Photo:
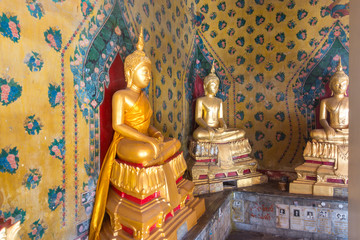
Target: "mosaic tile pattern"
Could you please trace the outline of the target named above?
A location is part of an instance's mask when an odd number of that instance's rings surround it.
[[[197,71],[189,70],[189,78],[185,82],[187,99],[191,105],[197,76],[204,77],[209,71],[209,63],[215,61],[216,71],[221,81],[218,96],[225,101],[226,120],[230,126],[245,128],[253,146],[254,155],[258,160],[261,168],[277,170],[291,170],[302,161],[302,150],[308,136],[307,132],[316,125],[315,110],[319,104],[319,100],[325,96],[327,83],[340,56],[346,69],[348,65],[348,46],[349,42],[348,21],[348,2],[319,1],[222,1],[212,2],[197,0],[194,22],[197,30],[195,43],[199,49],[194,52],[190,68]],[[277,144],[282,141],[287,145]],[[332,10],[338,13],[329,14]]]

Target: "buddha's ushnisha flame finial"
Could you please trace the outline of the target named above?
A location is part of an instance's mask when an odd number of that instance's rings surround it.
[[[341,57],[339,57],[339,61],[337,67],[337,71],[343,71],[343,68],[341,62]]]
[[[214,74],[215,74],[215,70],[214,61],[212,64],[211,73]]]
[[[213,61],[211,71],[205,78],[204,81],[204,85],[208,85],[207,84],[210,80],[215,79],[219,84],[219,79],[216,74],[215,69],[215,65]]]
[[[143,32],[143,28],[142,25],[140,31],[137,46],[136,44],[137,50],[142,51],[143,51],[144,47],[144,39]]]
[[[136,45],[136,50],[125,58],[124,66],[125,74],[125,81],[127,82],[127,86],[131,86],[132,84],[132,80],[131,73],[133,73],[136,69],[136,68],[142,64],[147,63],[151,65],[151,60],[148,58],[143,50],[144,49],[144,45],[143,28],[141,27],[139,34],[138,41]]]

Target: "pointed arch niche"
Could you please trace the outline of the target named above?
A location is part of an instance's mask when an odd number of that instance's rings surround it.
[[[124,20],[126,13],[123,1],[106,0],[98,13],[102,17],[95,16],[89,21],[89,25],[82,30],[80,36],[79,43],[71,60],[72,62],[71,69],[74,75],[74,81],[76,97],[76,101],[79,107],[79,112],[89,125],[89,157],[88,162],[94,170],[95,174],[99,172],[101,164],[112,139],[113,132],[111,122],[111,102],[113,93],[125,86],[124,75],[123,70],[124,66],[122,61],[127,55],[133,51],[136,40],[135,29]]]
[[[99,108],[100,118],[100,159],[101,165],[112,140],[113,135],[114,131],[112,127],[112,97],[115,92],[126,87],[124,72],[124,65],[122,60],[119,54],[117,54],[109,70],[109,84],[107,88],[105,88],[103,101]]]

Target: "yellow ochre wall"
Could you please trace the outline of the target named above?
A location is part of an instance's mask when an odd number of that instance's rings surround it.
[[[322,98],[330,95],[327,84],[341,56],[345,71],[348,75],[349,35],[349,1],[287,0],[280,1],[252,0],[214,1],[198,0],[194,6],[195,21],[197,33],[194,57],[185,84],[189,104],[193,101],[189,93],[194,90],[193,83],[198,75],[202,80],[210,71],[210,62],[214,61],[221,83],[218,95],[224,100],[225,116],[228,126],[244,128],[251,143],[254,156],[258,161],[261,169],[279,171],[290,171],[303,162],[302,153],[310,130],[320,126],[316,123],[316,109]]]
[[[84,154],[87,159],[89,142],[88,127],[83,119],[79,119],[78,127],[81,132],[82,144],[77,150],[80,158],[75,157],[74,137],[74,84],[73,75],[70,70],[70,57],[74,52],[74,40],[78,35],[77,31],[82,28],[80,23],[85,25],[103,2],[87,1],[0,1],[0,60],[1,101],[0,106],[0,191],[5,200],[0,208],[0,216],[12,222],[21,220],[21,229],[18,235],[23,239],[73,239],[84,234],[86,225],[80,224],[89,218],[91,211],[85,214],[85,207],[81,203],[81,192],[87,191],[82,185],[90,180],[84,169]],[[48,31],[55,39],[46,38]]]
[[[100,138],[99,125],[100,121],[99,106],[102,102],[104,88],[109,80],[108,71],[117,54],[124,60],[127,55],[133,51],[141,25],[147,32],[145,36],[145,51],[152,61],[154,79],[147,91],[154,108],[154,117],[162,113],[162,121],[154,123],[168,136],[182,137],[185,114],[182,110],[182,102],[184,69],[188,60],[187,54],[193,41],[192,36],[191,20],[187,15],[188,7],[184,1],[179,2],[161,1],[163,2],[147,1],[142,2],[106,0],[102,1],[84,0],[76,2],[67,0],[40,1],[36,0],[27,2],[17,1],[10,3],[0,2],[1,16],[1,42],[2,60],[0,65],[2,92],[1,107],[0,172],[1,192],[4,196],[4,202],[0,208],[0,217],[12,222],[21,221],[20,238],[25,239],[81,239],[86,237],[100,164],[99,144]],[[180,40],[175,34],[182,36],[187,35],[187,42]],[[163,24],[169,20],[172,28],[168,30]],[[162,111],[165,102],[170,107]],[[148,15],[151,21],[145,20]],[[159,67],[159,57],[162,61]],[[178,117],[176,113],[184,114]],[[181,25],[181,30],[176,30]]]

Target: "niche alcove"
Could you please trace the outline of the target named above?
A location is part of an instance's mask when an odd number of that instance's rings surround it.
[[[106,88],[104,94],[104,99],[100,107],[100,159],[101,165],[111,142],[114,132],[112,126],[112,97],[115,92],[126,87],[124,72],[124,65],[121,59],[120,55],[117,54],[109,70],[109,84]]]

